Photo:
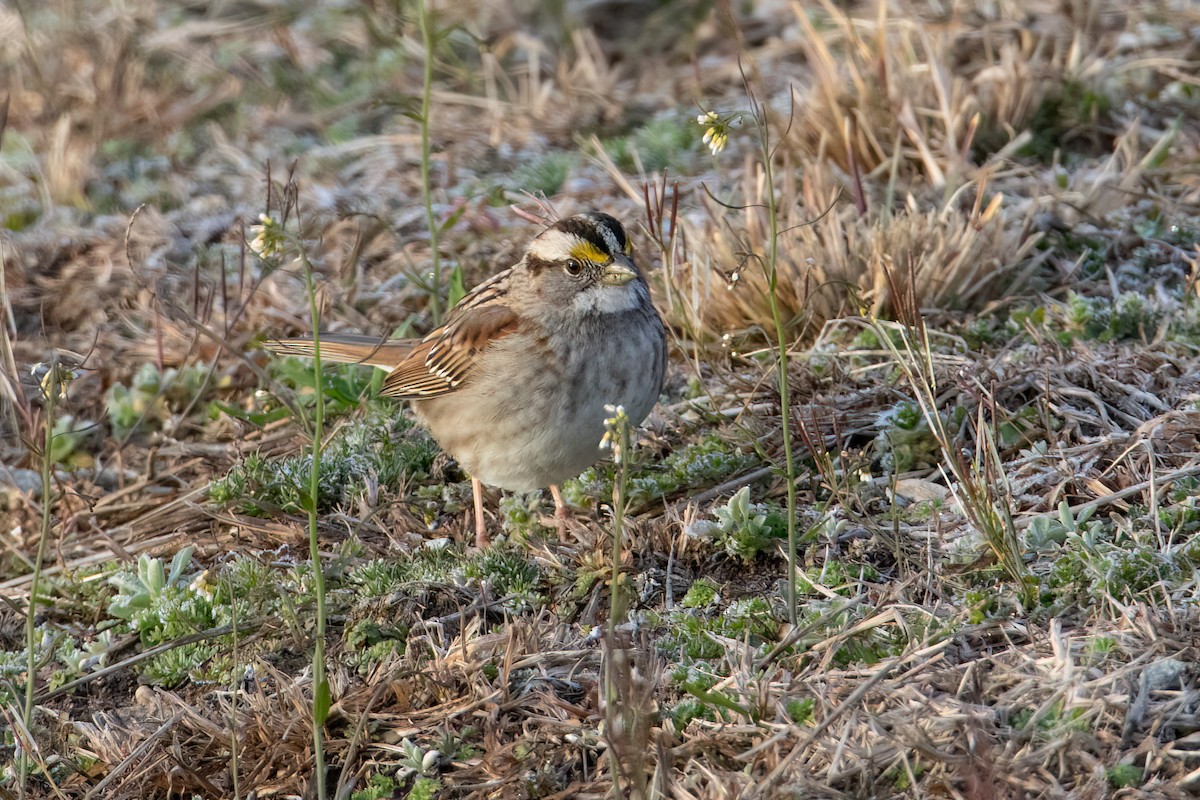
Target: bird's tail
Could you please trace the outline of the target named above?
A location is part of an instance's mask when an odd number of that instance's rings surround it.
[[[412,350],[415,340],[383,340],[374,337],[344,334],[321,334],[320,339],[320,355],[323,360],[344,363],[361,363],[389,370],[393,369],[405,359]],[[311,338],[294,338],[281,340],[266,340],[263,347],[277,354],[310,357],[314,356],[315,344]]]

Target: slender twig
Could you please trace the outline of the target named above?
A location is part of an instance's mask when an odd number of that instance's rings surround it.
[[[35,681],[37,669],[36,621],[42,571],[47,543],[51,533],[53,500],[52,473],[52,452],[56,411],[59,398],[65,392],[64,375],[57,359],[52,357],[48,370],[41,380],[44,409],[43,420],[44,430],[43,447],[40,457],[42,494],[41,501],[42,516],[26,614],[26,669],[25,694],[22,721],[26,730],[30,732],[30,747],[33,746],[32,722],[35,696]],[[18,787],[20,797],[26,797],[30,750],[22,748],[19,764],[20,780]]]
[[[433,206],[431,179],[431,160],[430,121],[434,58],[434,50],[437,38],[429,5],[422,1],[418,17],[424,51],[423,91],[420,115],[421,143],[421,161],[420,168],[422,192],[430,238],[432,286],[430,297],[430,308],[434,326],[440,325],[441,317],[439,236],[440,232]]]
[[[319,550],[318,519],[318,503],[324,416],[324,398],[320,346],[320,312],[311,262],[301,249],[313,334],[313,367],[315,395],[308,494],[306,498],[310,560],[313,572],[316,613],[313,660],[313,724],[314,774],[317,800],[326,800],[326,790],[323,728],[331,704],[330,691],[325,669],[326,599],[325,594],[325,578]]]
[[[606,632],[607,647],[603,673],[605,684],[605,718],[609,763],[614,795],[643,799],[646,795],[641,770],[627,762],[637,749],[627,739],[637,727],[631,721],[638,710],[630,705],[630,697],[621,698],[621,685],[629,683],[623,678],[628,674],[630,653],[629,648],[619,643],[618,630],[626,616],[626,599],[620,585],[622,552],[629,477],[629,420],[624,408],[617,406],[607,423],[606,441],[611,443],[616,469],[613,493],[613,525],[610,594],[610,611]],[[619,783],[622,776],[626,777],[626,788],[622,790]]]
[[[769,229],[768,251],[764,266],[766,272],[769,304],[775,330],[778,389],[780,397],[782,442],[784,450],[787,500],[788,566],[787,601],[789,622],[795,626],[798,616],[797,564],[798,556],[798,531],[796,523],[796,469],[790,418],[790,388],[788,374],[789,355],[785,319],[777,297],[779,222],[773,179],[773,151],[771,145],[766,106],[758,101],[743,70],[743,76],[758,134],[763,168]]]

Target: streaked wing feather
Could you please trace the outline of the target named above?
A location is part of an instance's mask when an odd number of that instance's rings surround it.
[[[499,302],[500,294],[493,294],[486,303],[471,302],[479,297],[478,289],[456,307],[445,325],[433,331],[414,347],[408,358],[391,372],[385,379],[381,394],[403,398],[426,398],[447,394],[460,387],[469,376],[478,355],[491,343],[516,330],[518,319],[514,311]],[[490,281],[479,288],[492,287]]]

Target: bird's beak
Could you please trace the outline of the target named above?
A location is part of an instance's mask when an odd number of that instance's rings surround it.
[[[638,274],[631,261],[626,257],[621,257],[605,267],[602,277],[603,284],[614,286],[623,286],[634,280]]]

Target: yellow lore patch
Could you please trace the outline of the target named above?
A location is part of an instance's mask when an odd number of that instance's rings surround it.
[[[612,259],[608,255],[592,243],[585,240],[577,240],[571,247],[569,252],[572,257],[579,260],[602,266],[607,264]]]

